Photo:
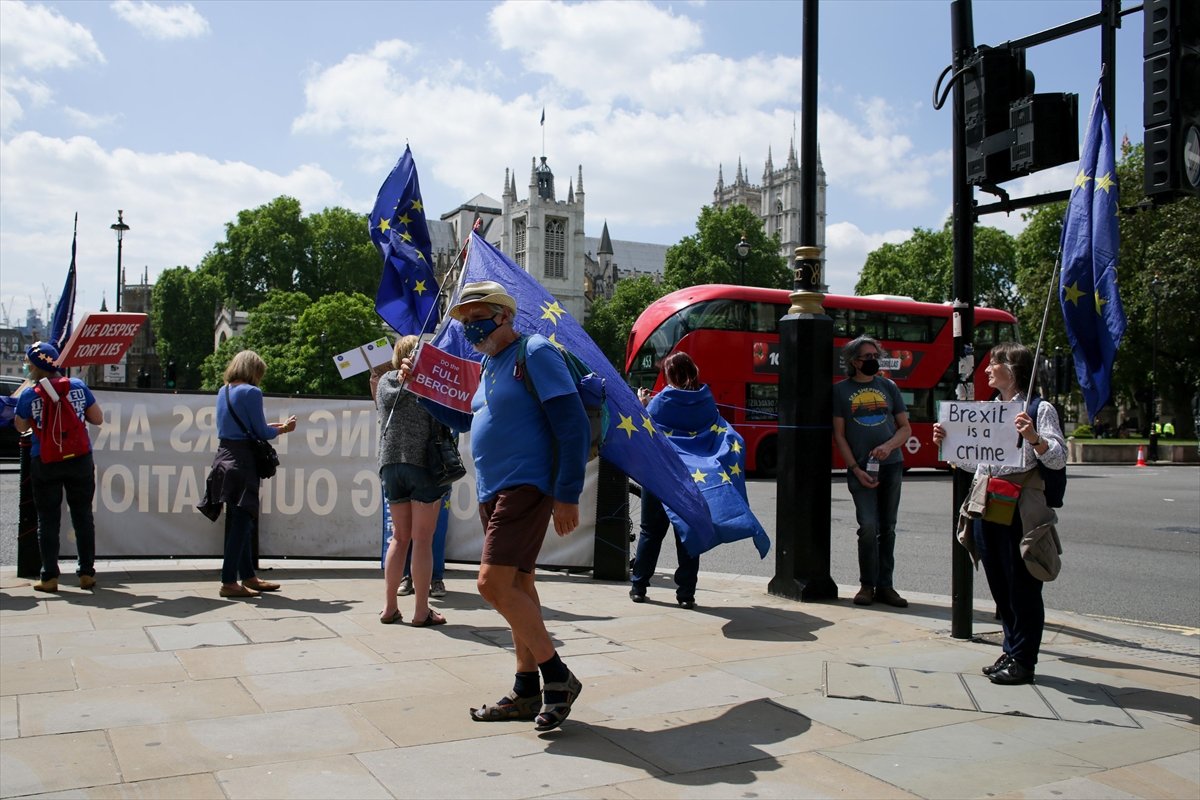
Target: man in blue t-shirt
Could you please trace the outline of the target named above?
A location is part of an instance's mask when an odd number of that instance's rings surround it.
[[[35,342],[25,352],[33,385],[18,397],[13,424],[21,433],[33,428],[31,455],[31,484],[38,522],[38,544],[42,563],[40,579],[33,587],[36,591],[53,592],[58,591],[61,512],[64,492],[74,528],[78,557],[77,573],[83,590],[95,587],[95,529],[91,506],[95,490],[94,464],[89,441],[82,444],[86,452],[59,460],[43,461],[43,436],[62,436],[62,421],[52,424],[47,402],[54,402],[43,388],[36,388],[42,379],[57,380],[59,352],[51,343]],[[80,421],[100,425],[103,421],[102,412],[90,389],[79,378],[70,378],[66,397],[56,391],[62,404],[56,412],[75,414]]]
[[[877,374],[883,351],[876,339],[861,335],[842,348],[848,379],[833,386],[833,435],[836,446],[848,468],[848,484],[856,508],[860,588],[854,599],[854,604],[866,606],[875,601],[902,608],[909,604],[896,591],[893,584],[895,531],[903,473],[903,457],[899,448],[910,436],[907,408],[895,383]]]
[[[518,357],[522,335],[513,328],[518,304],[502,285],[493,281],[468,282],[448,314],[462,324],[465,337],[483,357],[480,381],[469,416],[426,402],[429,411],[455,430],[470,430],[484,543],[477,583],[481,596],[503,616],[512,630],[517,666],[513,690],[497,702],[470,709],[474,721],[533,720],[537,731],[556,729],[566,718],[583,685],[561,661],[546,629],[535,584],[535,564],[551,519],[558,536],[569,535],[579,524],[579,505],[589,448],[590,425],[575,383],[556,346],[540,334],[527,337],[524,366],[537,393],[528,388]],[[406,358],[400,369],[401,381],[409,378],[411,363]]]

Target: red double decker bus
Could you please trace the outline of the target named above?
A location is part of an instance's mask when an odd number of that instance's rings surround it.
[[[662,389],[661,361],[674,351],[686,351],[700,367],[702,381],[710,386],[722,414],[746,440],[748,470],[761,475],[772,475],[777,465],[779,343],[778,324],[790,306],[789,291],[728,285],[699,285],[671,293],[651,304],[634,323],[627,345],[625,367],[630,386]],[[880,372],[896,382],[907,405],[913,434],[905,448],[905,467],[941,467],[931,435],[938,400],[952,399],[955,376],[950,305],[920,302],[908,298],[884,296],[847,296],[830,294],[822,301],[826,312],[834,321],[834,382],[844,379],[839,350],[849,339],[865,334],[878,339],[897,367]],[[975,308],[975,394],[980,399],[989,395],[984,368],[990,348],[999,341],[1017,341],[1017,321],[1010,313],[990,308]],[[843,467],[840,456],[833,447],[835,467]]]

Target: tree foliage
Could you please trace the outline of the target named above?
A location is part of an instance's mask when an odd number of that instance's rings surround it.
[[[683,238],[679,243],[669,248],[665,257],[664,282],[672,290],[701,284],[718,283],[779,288],[791,288],[792,273],[784,258],[779,256],[780,241],[777,235],[769,237],[764,233],[761,220],[745,206],[735,205],[723,210],[705,206],[697,219],[697,233]],[[750,251],[743,264],[735,248],[744,235],[750,246]]]
[[[362,294],[374,298],[382,273],[382,261],[379,251],[370,240],[365,217],[340,207],[332,207],[309,215],[303,220],[309,231],[310,250],[307,259],[298,272],[296,288],[314,300],[339,291],[349,294]]]
[[[869,254],[855,289],[857,295],[888,294],[907,296],[919,301],[940,302],[953,299],[953,237],[952,224],[949,220],[940,232],[916,227],[910,239],[898,244],[885,244]],[[974,235],[974,290],[976,303],[1013,311],[1020,307],[1020,297],[1016,290],[1016,242],[1010,235],[996,228],[977,226]]]
[[[656,283],[650,276],[641,276],[636,278],[619,281],[615,286],[612,298],[599,300],[593,305],[591,314],[584,326],[585,331],[600,348],[619,373],[624,373],[625,348],[631,328],[642,311],[665,293],[664,287]]]
[[[213,333],[216,314],[221,302],[222,295],[220,285],[214,276],[180,266],[162,271],[152,290],[152,324],[156,339],[155,345],[160,364],[165,365],[172,361],[176,364],[177,386],[182,389],[194,389],[200,385],[200,366],[213,349]]]
[[[311,246],[310,230],[301,217],[301,206],[296,198],[281,196],[258,208],[240,211],[236,222],[227,223],[225,239],[204,257],[200,266],[201,271],[214,275],[220,282],[226,301],[244,310],[255,308],[271,290],[292,291],[296,286],[296,276],[305,266]]]

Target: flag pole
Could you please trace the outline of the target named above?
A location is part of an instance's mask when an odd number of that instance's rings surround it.
[[[1047,294],[1042,320],[1039,332],[1038,341],[1034,356],[1034,368],[1031,373],[1030,382],[1025,398],[1025,402],[1023,410],[1027,412],[1037,375],[1038,361],[1043,346],[1051,299],[1055,293],[1055,287],[1061,260],[1062,249],[1060,244]]]

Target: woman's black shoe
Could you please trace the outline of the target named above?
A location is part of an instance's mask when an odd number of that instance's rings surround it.
[[[680,607],[687,610],[695,609],[695,601],[692,599],[679,599],[677,602]]]
[[[998,672],[1006,666],[1010,659],[1010,656],[1006,653],[1002,653],[1000,657],[991,665],[982,668],[982,674],[986,676],[990,676]]]
[[[988,676],[992,683],[1000,685],[1012,685],[1025,684],[1034,682],[1034,671],[1025,668],[1014,660],[1010,659],[1004,667]]]
[[[629,591],[629,598],[635,603],[641,603],[645,602],[646,596],[646,592],[635,587]]]

